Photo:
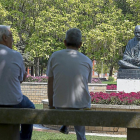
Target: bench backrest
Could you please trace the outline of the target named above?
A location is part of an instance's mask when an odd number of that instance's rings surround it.
[[[51,109],[47,110],[41,109],[43,110],[37,109],[28,109],[0,108],[0,124],[44,124],[63,125],[61,124],[70,125],[76,125],[95,126],[115,127],[138,128],[140,128],[140,113],[138,112],[130,112],[102,111],[98,111],[86,110],[88,111],[82,110],[59,110]]]

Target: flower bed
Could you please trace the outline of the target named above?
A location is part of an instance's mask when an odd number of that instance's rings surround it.
[[[91,83],[96,83],[101,84],[102,83],[100,79],[98,78],[92,78]]]
[[[136,92],[127,93],[121,92],[117,93],[113,93],[113,92],[109,94],[108,93],[98,92],[90,92],[91,98],[91,102],[94,104],[105,104],[120,105],[140,105],[140,92],[134,93]]]
[[[48,82],[48,77],[46,76],[36,76],[36,77],[28,75],[25,82]],[[100,79],[98,78],[92,78],[91,83],[101,84],[102,83]]]
[[[48,77],[46,76],[36,76],[36,77],[28,75],[25,81],[26,82],[48,82]]]
[[[117,89],[117,85],[113,84],[111,85],[107,85],[106,89],[109,90],[116,90]]]

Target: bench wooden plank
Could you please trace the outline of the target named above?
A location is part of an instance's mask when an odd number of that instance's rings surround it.
[[[127,112],[99,111],[95,111],[87,110],[89,111],[81,110],[50,110],[52,109],[46,110],[42,110],[34,109],[36,110],[30,109],[18,109],[4,108],[0,108],[0,123],[3,124],[44,124],[63,125],[61,124],[70,125],[76,125],[95,126],[115,127],[138,128],[140,128],[140,113],[138,112]]]

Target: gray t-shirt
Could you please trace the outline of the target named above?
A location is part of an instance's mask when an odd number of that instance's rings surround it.
[[[0,44],[0,105],[15,105],[21,102],[23,98],[23,95],[21,91],[20,82],[21,81],[23,80],[23,77],[25,73],[25,67],[23,61],[23,59],[20,53],[11,49],[6,46]]]
[[[49,60],[47,68],[47,75],[50,77],[54,77],[53,90],[54,90],[53,99],[53,105],[56,107],[60,107],[79,108],[90,108],[91,101],[90,94],[88,90],[88,81],[89,83],[91,82],[92,72],[92,62],[88,57],[81,53],[75,50],[71,49],[63,49],[65,50],[58,51],[53,53]]]

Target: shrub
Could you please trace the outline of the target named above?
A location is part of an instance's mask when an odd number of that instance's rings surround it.
[[[108,81],[113,82],[114,81],[114,77],[111,77],[111,75],[108,79]]]

